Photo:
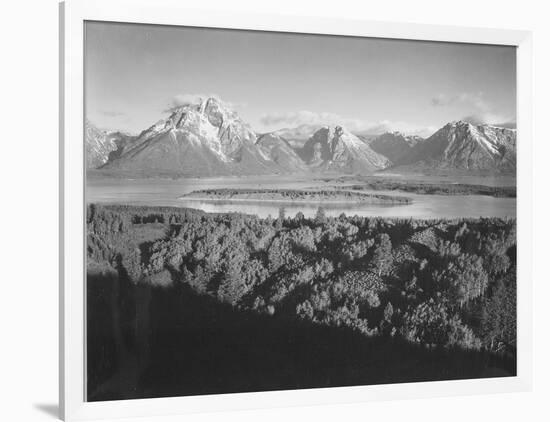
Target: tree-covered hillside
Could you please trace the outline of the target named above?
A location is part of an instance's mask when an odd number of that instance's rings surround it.
[[[405,220],[350,217],[328,218],[321,208],[314,219],[286,216],[282,208],[278,219],[264,219],[237,214],[208,214],[188,209],[91,205],[88,209],[88,332],[106,342],[101,350],[114,361],[123,359],[128,350],[138,350],[144,375],[136,384],[153,385],[156,342],[168,338],[187,351],[190,347],[183,337],[199,342],[194,346],[204,352],[205,344],[223,348],[240,336],[241,330],[260,335],[247,325],[262,327],[280,340],[282,325],[288,333],[298,329],[301,334],[289,343],[291,352],[344,357],[340,364],[348,368],[331,377],[328,385],[316,378],[309,360],[290,356],[295,378],[275,382],[268,377],[261,381],[235,381],[217,389],[208,384],[174,388],[180,394],[240,391],[255,389],[292,388],[489,376],[515,373],[516,333],[516,223],[514,219],[430,220]],[[99,398],[111,397],[106,391],[118,390],[108,383],[112,371],[94,348],[88,351],[98,377],[88,381]],[[336,351],[319,339],[345,336],[356,351]],[[222,328],[226,320],[232,334],[231,340],[218,333],[221,344],[212,340],[212,324]],[[159,335],[150,319],[155,317],[151,307],[168,316]],[[248,348],[262,350],[262,340],[251,339]],[[275,352],[273,344],[265,350],[266,363]],[[315,334],[305,346],[302,331]],[[119,321],[135,321],[116,329],[115,313]],[[384,359],[384,370],[374,363],[373,356]],[[206,310],[217,317],[195,319]],[[238,355],[245,360],[248,352],[261,361],[251,349]],[[268,370],[259,364],[250,372]],[[162,302],[152,302],[151,297],[163,297]],[[147,397],[145,390],[133,396]]]

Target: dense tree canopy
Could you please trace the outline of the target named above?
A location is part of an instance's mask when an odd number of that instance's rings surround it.
[[[516,314],[515,309],[516,282],[515,269],[516,221],[511,219],[409,220],[351,217],[328,217],[321,207],[312,220],[302,216],[288,217],[282,208],[276,220],[233,214],[208,214],[187,209],[108,206],[92,206],[88,208],[88,262],[102,263],[124,273],[136,284],[145,283],[166,288],[176,285],[187,285],[196,292],[237,308],[282,318],[304,319],[315,324],[350,327],[366,336],[394,336],[429,347],[457,347],[515,353]]]

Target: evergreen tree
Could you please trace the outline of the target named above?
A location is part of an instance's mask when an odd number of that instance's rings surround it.
[[[375,241],[375,247],[371,263],[371,266],[376,273],[380,276],[387,274],[390,270],[393,262],[392,251],[392,246],[390,238],[387,233],[377,234]]]
[[[285,219],[285,210],[284,206],[279,208],[278,217],[276,221],[276,229],[280,230],[281,229],[283,228]]]
[[[315,217],[315,223],[319,225],[322,225],[326,223],[327,221],[326,213],[324,208],[320,206],[317,211]]]

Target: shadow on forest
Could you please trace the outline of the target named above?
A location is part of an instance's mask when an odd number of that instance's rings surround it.
[[[298,320],[241,311],[207,296],[198,295],[185,285],[162,288],[130,283],[125,275],[113,273],[88,273],[87,333],[88,401],[226,393],[442,380],[515,375],[515,366],[482,352],[453,349],[429,349],[388,337],[368,338],[345,327],[332,328]]]

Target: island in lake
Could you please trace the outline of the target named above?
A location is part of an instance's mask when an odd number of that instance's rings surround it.
[[[181,199],[192,200],[192,199],[201,200],[224,201],[264,202],[297,203],[330,204],[345,204],[356,203],[386,205],[404,205],[412,203],[412,199],[402,196],[394,196],[379,194],[372,194],[356,192],[349,190],[340,189],[336,190],[310,190],[288,189],[239,189],[223,188],[221,189],[210,189],[193,191],[182,196]]]

